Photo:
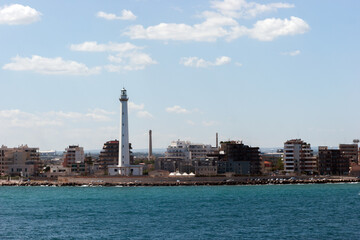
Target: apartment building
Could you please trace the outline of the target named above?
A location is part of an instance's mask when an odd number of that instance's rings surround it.
[[[299,174],[303,173],[312,174],[317,172],[317,159],[313,154],[313,150],[311,149],[311,145],[305,142],[300,139],[293,139],[285,142],[284,145],[284,168],[285,172],[290,173],[294,173]]]
[[[39,148],[31,148],[26,145],[22,145],[18,147],[13,148],[9,148],[3,145],[0,149],[0,175],[19,176],[27,177],[40,175],[42,165],[40,161],[39,152]]]

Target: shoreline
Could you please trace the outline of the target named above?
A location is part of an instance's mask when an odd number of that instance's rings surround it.
[[[121,187],[170,186],[213,186],[236,185],[278,185],[311,184],[319,184],[354,183],[359,183],[360,179],[353,177],[343,176],[345,177],[333,177],[323,178],[303,177],[295,179],[267,177],[233,177],[229,178],[219,177],[201,177],[183,178],[159,177],[155,178],[149,177],[62,177],[56,180],[51,179],[31,180],[27,181],[13,180],[0,180],[0,186],[51,186],[55,187],[70,186],[86,187],[87,186],[112,187],[117,186]]]

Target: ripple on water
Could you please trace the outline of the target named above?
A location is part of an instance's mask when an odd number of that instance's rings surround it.
[[[360,210],[360,204],[356,204],[355,196],[360,196],[359,184],[338,184],[318,185],[314,185],[218,186],[170,187],[143,187],[139,188],[107,187],[0,187],[0,239],[107,239],[111,238],[120,239],[240,239],[293,239],[295,235],[299,239],[360,239],[358,228],[360,221],[358,214]]]

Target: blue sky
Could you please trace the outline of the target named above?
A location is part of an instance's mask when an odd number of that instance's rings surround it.
[[[154,0],[122,1],[0,1],[0,78],[1,86],[0,103],[0,143],[10,147],[25,144],[38,147],[42,150],[54,149],[61,150],[70,144],[78,144],[86,149],[100,149],[105,141],[119,137],[119,98],[121,87],[126,86],[130,98],[129,107],[130,140],[135,148],[147,148],[147,130],[153,129],[153,147],[164,148],[172,141],[178,139],[215,145],[215,133],[219,132],[220,140],[242,140],[249,145],[263,147],[277,147],[290,138],[301,138],[315,146],[322,145],[336,146],[340,143],[349,143],[360,135],[358,101],[360,85],[359,47],[360,37],[360,2],[356,0],[348,1],[253,1],[249,0],[177,1]]]

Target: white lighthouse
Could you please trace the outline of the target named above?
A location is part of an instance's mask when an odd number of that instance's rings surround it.
[[[119,99],[121,104],[120,109],[120,131],[119,144],[119,148],[118,165],[121,167],[125,167],[130,165],[130,161],[129,142],[128,119],[128,106],[127,104],[128,100],[126,90],[124,87],[121,91],[121,95]]]
[[[121,91],[121,95],[119,99],[120,101],[120,127],[119,146],[118,165],[112,165],[108,166],[109,175],[117,175],[130,176],[135,175],[137,176],[142,175],[143,170],[143,166],[139,165],[130,165],[130,154],[129,143],[128,110],[128,104],[127,106],[128,101],[127,92],[124,87]]]

